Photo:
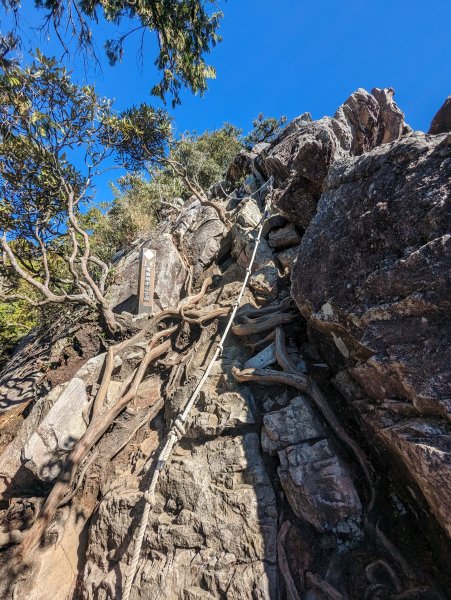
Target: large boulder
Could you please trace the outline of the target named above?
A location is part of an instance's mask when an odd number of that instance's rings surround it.
[[[275,142],[257,157],[256,162],[266,178],[274,176],[277,189],[273,200],[281,213],[301,227],[305,228],[315,213],[317,204],[323,190],[323,185],[330,167],[335,160],[343,157],[362,154],[381,144],[395,140],[409,130],[404,123],[404,116],[393,100],[393,89],[382,89],[374,88],[371,94],[362,89],[353,93],[337,111],[333,118],[327,117],[311,122],[303,118],[296,119],[286,128]]]
[[[5,446],[0,455],[0,471],[3,475],[0,479],[0,495],[15,489],[15,479],[20,480],[22,475],[31,482],[35,477],[48,482],[53,480],[59,473],[62,461],[68,452],[83,434],[85,430],[89,403],[88,393],[98,378],[104,363],[105,352],[87,360],[69,381],[55,386],[47,393],[41,395],[34,403],[29,413],[20,425],[14,438]],[[121,361],[117,356],[114,362],[113,374],[119,370]],[[107,401],[111,395],[109,387]],[[113,386],[116,382],[112,381],[109,386]]]
[[[360,412],[364,422],[419,487],[441,525],[451,533],[451,483],[449,429],[445,421],[450,417],[449,372],[450,356],[446,331],[449,324],[450,299],[447,293],[450,239],[447,213],[451,191],[451,135],[431,136],[416,134],[376,148],[362,156],[338,160],[330,169],[316,214],[304,234],[292,276],[292,296],[317,336],[330,363],[338,370],[337,385]],[[360,402],[354,388],[356,383],[363,392]]]
[[[289,405],[277,411],[270,412],[264,416],[261,440],[263,449],[270,454],[279,456],[280,464],[278,471],[281,484],[286,494],[288,502],[295,513],[321,531],[330,530],[341,522],[351,519],[358,523],[361,515],[361,503],[350,474],[349,469],[343,459],[339,457],[333,443],[328,437],[328,433],[311,406],[307,398],[300,396],[292,399]]]
[[[175,447],[170,465],[162,473],[144,539],[142,556],[130,600],[161,598],[169,600],[191,599],[269,600],[277,596],[277,511],[275,495],[260,452],[258,434],[248,433],[243,435],[225,436],[203,440],[201,444],[194,440],[187,440]],[[87,600],[103,597],[120,597],[134,546],[130,541],[130,526],[136,527],[143,508],[130,484],[134,479],[130,476],[119,481],[102,500],[95,515],[90,529],[81,595]]]
[[[210,206],[203,206],[197,199],[192,199],[181,213],[172,231],[173,235],[177,240],[187,259],[193,267],[196,276],[200,275],[202,271],[214,261],[220,251],[227,229],[220,219],[216,210]]]
[[[113,307],[115,312],[127,311],[132,313],[136,311],[137,307],[138,280],[140,248],[145,247],[152,248],[156,254],[155,291],[155,302],[162,309],[176,306],[180,299],[181,292],[186,278],[186,267],[175,244],[169,232],[158,235],[153,235],[141,244],[139,248],[124,256],[115,267],[115,275],[113,283],[108,289],[107,298]]]
[[[278,473],[281,484],[287,496],[287,500],[297,516],[304,519],[320,531],[331,530],[341,522],[352,521],[357,525],[360,521],[362,507],[347,466],[337,454],[329,439],[323,439],[318,441],[289,446],[279,452],[280,465]]]
[[[433,119],[428,133],[434,135],[444,133],[451,132],[451,96],[448,97],[440,108],[435,115]]]
[[[88,398],[84,381],[77,377],[70,381],[58,398],[42,422],[31,435],[23,450],[22,457],[24,464],[35,476],[44,481],[51,481],[57,477],[61,468],[61,460],[82,436],[87,428],[83,412],[88,406]]]

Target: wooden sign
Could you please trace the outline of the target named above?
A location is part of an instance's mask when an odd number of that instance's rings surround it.
[[[155,282],[156,254],[153,250],[146,248],[142,248],[140,256],[140,260],[138,284],[138,314],[145,313],[149,313],[153,314],[153,301]]]

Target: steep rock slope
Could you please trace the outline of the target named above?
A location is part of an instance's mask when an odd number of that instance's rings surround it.
[[[451,188],[451,140],[448,135],[436,136],[412,135],[397,142],[376,149],[360,158],[339,161],[331,168],[317,211],[303,238],[293,276],[293,297],[312,327],[322,333],[329,358],[341,370],[336,382],[351,402],[356,400],[350,379],[362,388],[359,411],[377,436],[403,464],[422,490],[439,522],[451,535],[451,496],[449,460],[449,428],[446,423],[450,416],[451,402],[448,389],[450,372],[449,329],[450,300],[447,291],[450,239],[447,214]]]
[[[274,201],[286,218],[305,230],[292,273],[292,295],[315,335],[327,360],[338,373],[334,381],[373,434],[416,482],[441,526],[451,533],[450,448],[449,444],[450,382],[448,265],[450,254],[448,215],[451,190],[451,142],[449,134],[433,135],[414,133],[404,124],[403,115],[394,102],[392,90],[374,89],[371,94],[359,89],[338,110],[334,117],[311,122],[304,117],[297,118],[274,143],[264,148],[253,161],[263,173],[274,175],[279,187]],[[447,106],[445,102],[434,121],[439,121]]]
[[[229,224],[222,223],[213,207],[202,206],[194,197],[159,229],[116,257],[115,278],[108,295],[128,333],[139,337],[115,358],[103,409],[114,408],[142,359],[155,328],[178,325],[159,361],[149,367],[131,403],[119,413],[80,466],[71,491],[58,508],[37,549],[22,565],[14,561],[14,546],[34,522],[70,448],[87,429],[104,368],[105,350],[93,345],[67,368],[59,367],[58,351],[40,338],[26,343],[4,374],[2,415],[9,428],[1,457],[0,596],[8,599],[105,600],[121,597],[129,571],[150,478],[168,429],[203,375],[249,264],[268,191],[265,181],[273,177],[272,209],[265,225],[247,289],[232,330],[158,484],[131,593],[131,600],[295,599],[320,600],[442,600],[450,588],[446,568],[451,556],[444,528],[449,517],[447,405],[443,392],[446,374],[442,333],[447,307],[444,291],[444,205],[449,195],[449,138],[412,133],[395,103],[392,90],[374,90],[371,94],[358,89],[332,117],[313,122],[305,114],[291,123],[274,142],[241,152],[229,169],[227,181],[210,189],[210,199],[225,211]],[[144,244],[158,249],[157,312],[202,289],[192,313],[165,316],[165,325],[146,315],[134,317],[138,249]],[[70,336],[80,338],[89,324],[82,313]],[[52,354],[54,369],[46,380],[39,361]],[[22,372],[34,375],[25,388],[19,382]]]
[[[334,117],[325,117],[313,123],[309,115],[299,117],[289,124],[280,137],[271,145],[263,148],[256,160],[256,165],[266,177],[274,175],[277,188],[275,202],[279,210],[299,227],[306,228],[316,211],[316,206],[323,191],[323,185],[330,167],[335,161],[348,156],[360,155],[381,144],[396,140],[411,129],[404,123],[403,114],[393,100],[393,90],[374,89],[371,94],[360,88],[338,109]]]

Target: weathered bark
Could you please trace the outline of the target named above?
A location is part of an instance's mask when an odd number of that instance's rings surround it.
[[[272,315],[262,321],[235,325],[232,329],[233,333],[238,336],[250,336],[268,331],[280,325],[288,323],[294,320],[295,316],[294,314],[288,314],[284,314]]]
[[[286,592],[287,600],[301,600],[301,597],[296,588],[289,566],[284,546],[285,540],[291,526],[289,521],[285,521],[280,528],[277,540],[278,560],[279,568],[284,579]]]
[[[100,313],[105,326],[109,333],[113,334],[117,333],[120,327],[112,310],[108,305],[102,305],[99,310]]]
[[[20,545],[16,551],[16,559],[25,560],[38,545],[44,536],[46,528],[52,519],[60,503],[68,492],[78,466],[92,448],[106,431],[113,421],[125,407],[136,395],[139,384],[143,378],[148,365],[154,360],[166,352],[172,346],[169,339],[158,346],[152,347],[159,338],[174,332],[176,328],[171,329],[155,335],[151,343],[147,353],[136,373],[130,388],[109,410],[95,417],[82,437],[76,444],[68,456],[56,483],[52,489],[40,513],[31,528],[26,532]]]

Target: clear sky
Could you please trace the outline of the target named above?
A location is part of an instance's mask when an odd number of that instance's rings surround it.
[[[395,99],[413,128],[426,131],[435,112],[451,92],[451,0],[379,0],[375,2],[352,0],[314,2],[298,0],[230,0],[220,3],[224,16],[220,31],[224,39],[207,58],[217,68],[217,79],[210,82],[208,90],[203,98],[184,92],[182,105],[172,111],[178,131],[214,129],[226,121],[248,130],[254,117],[261,112],[269,116],[285,115],[290,119],[308,110],[316,118],[333,114],[338,106],[357,88],[394,87]],[[137,63],[138,38],[130,37],[121,66],[109,67],[102,48],[103,40],[115,33],[127,31],[127,23],[117,27],[101,23],[94,31],[103,67],[85,70],[80,60],[75,60],[75,73],[78,80],[88,78],[102,95],[115,98],[118,110],[143,101],[158,104],[148,93],[157,78],[153,65],[155,49],[153,37],[148,36],[144,49],[144,64],[142,70]],[[52,40],[47,44],[41,41],[39,46],[47,54],[54,54],[56,46]],[[24,7],[27,24],[36,25],[36,13]],[[38,42],[31,39],[30,47]]]

